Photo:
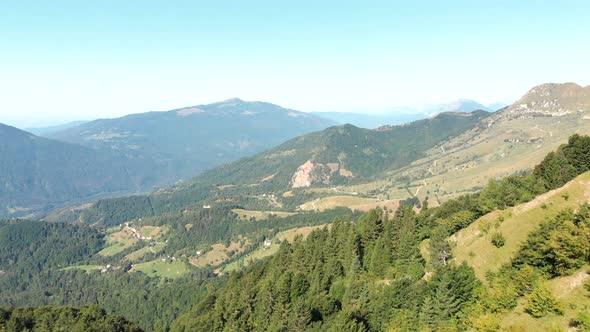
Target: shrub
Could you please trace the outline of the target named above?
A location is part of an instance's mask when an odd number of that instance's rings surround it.
[[[496,247],[499,248],[504,246],[506,240],[502,233],[498,232],[497,232],[492,235],[491,243]]]
[[[532,292],[528,298],[526,309],[529,314],[534,317],[538,318],[546,316],[550,314],[562,314],[562,310],[558,301],[556,300],[551,292],[543,286],[539,286]]]

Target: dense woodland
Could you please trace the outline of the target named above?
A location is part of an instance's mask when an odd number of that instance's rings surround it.
[[[138,332],[142,331],[138,327],[121,317],[108,314],[103,310],[95,306],[78,308],[64,307],[50,307],[28,308],[0,308],[0,331],[65,331],[78,332],[89,331]]]
[[[561,186],[578,175],[590,170],[590,137],[573,135],[568,143],[546,157],[530,174],[510,176],[500,181],[491,181],[481,192],[452,200],[431,209],[423,202],[420,214],[406,204],[394,212],[377,210],[361,215],[332,216],[332,226],[312,232],[306,239],[298,238],[293,243],[283,242],[277,254],[226,277],[215,277],[207,270],[197,271],[175,281],[150,278],[141,274],[121,271],[107,275],[96,272],[62,271],[58,268],[74,262],[84,262],[101,247],[101,234],[91,227],[16,221],[0,224],[0,235],[11,239],[0,241],[2,266],[10,266],[0,277],[0,303],[4,305],[82,305],[96,303],[110,312],[122,315],[149,330],[198,331],[409,331],[419,330],[448,331],[478,330],[493,331],[499,328],[498,315],[515,308],[519,299],[525,299],[527,313],[534,317],[562,314],[564,308],[541,283],[548,278],[568,275],[590,262],[590,207],[582,206],[575,210],[564,210],[557,217],[547,220],[529,236],[512,261],[496,273],[489,274],[485,283],[477,279],[471,266],[453,262],[452,245],[447,239],[450,234],[466,227],[486,213],[528,201],[543,193]],[[570,324],[581,330],[590,328],[590,317],[582,309]],[[429,256],[426,260],[420,253],[419,244],[429,238]],[[216,216],[199,216],[204,220],[202,232],[214,223]],[[216,228],[220,236],[232,235],[231,227]],[[499,248],[504,244],[500,233],[491,240]],[[51,253],[66,249],[67,255],[51,257]],[[204,239],[215,240],[217,235],[205,232]],[[159,220],[165,225],[177,222],[172,218]],[[7,226],[19,231],[2,232]]]

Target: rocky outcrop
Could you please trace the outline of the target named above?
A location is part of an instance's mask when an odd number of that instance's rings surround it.
[[[500,113],[504,118],[512,119],[516,119],[540,117],[558,117],[582,112],[586,111],[590,111],[590,86],[584,87],[578,85],[574,83],[565,83],[561,84],[551,83],[546,83],[533,88],[519,100],[505,110]]]
[[[328,163],[324,164],[318,163],[314,163],[309,160],[299,166],[297,170],[293,175],[291,181],[291,188],[297,188],[310,187],[312,184],[317,183],[329,184],[333,175],[337,173],[341,175],[341,176],[352,177],[352,172],[347,170],[339,163]]]

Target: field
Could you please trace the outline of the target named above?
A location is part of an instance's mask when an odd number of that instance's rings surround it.
[[[187,273],[189,270],[188,266],[180,260],[175,260],[167,259],[163,262],[161,258],[153,261],[148,262],[134,265],[130,272],[141,272],[151,277],[163,277],[173,279],[180,277]]]
[[[279,218],[283,218],[297,214],[293,212],[273,211],[257,211],[253,210],[235,209],[231,210],[238,215],[241,220],[249,220],[252,218],[256,220],[265,220],[272,216]]]
[[[451,240],[456,242],[456,248],[454,252],[456,262],[467,261],[475,270],[478,277],[484,281],[486,271],[496,271],[504,264],[509,262],[529,233],[536,229],[545,218],[550,218],[556,215],[565,208],[575,208],[590,199],[590,172],[581,175],[564,186],[560,188],[541,195],[534,200],[503,211],[495,211],[482,217],[472,224],[451,237]],[[496,232],[502,233],[506,239],[506,243],[502,248],[497,248],[491,244],[491,236]]]
[[[246,249],[248,245],[247,241],[244,240],[242,243],[238,242],[231,242],[227,248],[223,243],[219,243],[212,245],[210,250],[200,256],[196,257],[192,257],[189,259],[190,263],[198,267],[214,266],[218,266],[230,259],[230,256],[241,253]]]
[[[156,237],[162,233],[163,231],[162,227],[156,226],[143,226],[139,229],[139,233],[147,237]]]
[[[106,240],[107,246],[102,250],[98,254],[104,257],[110,257],[120,253],[140,242],[131,229],[127,227],[114,226],[106,230],[107,236]],[[146,237],[159,238],[168,232],[166,227],[152,226],[143,226],[138,229],[139,234]],[[128,255],[126,258],[130,260],[138,259],[139,258],[150,251],[157,252],[161,250],[165,244],[158,243],[153,248],[147,247],[147,246]]]
[[[354,196],[348,196],[340,195],[338,196],[330,196],[316,199],[302,204],[299,208],[305,211],[316,211],[314,210],[323,211],[339,207],[347,207],[352,210],[367,211],[378,206],[382,207],[386,207],[389,209],[396,209],[398,205],[398,200],[381,200],[373,198],[366,198]]]
[[[109,246],[108,246],[98,253],[100,255],[104,257],[108,257],[113,256],[125,250],[130,247],[139,242],[139,239],[133,236],[132,231],[126,228],[117,232],[113,232],[108,235],[106,242]]]
[[[129,254],[124,258],[129,261],[134,261],[141,258],[145,255],[151,252],[155,254],[163,250],[166,245],[166,244],[162,242],[158,242],[153,246],[146,246]]]

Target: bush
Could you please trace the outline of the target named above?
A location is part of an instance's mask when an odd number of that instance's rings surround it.
[[[499,248],[504,246],[506,240],[502,233],[498,232],[495,232],[492,237],[491,242],[495,247]]]
[[[526,308],[527,312],[533,317],[538,318],[546,316],[550,314],[562,314],[562,310],[558,301],[556,300],[551,292],[543,286],[539,286],[532,292],[528,298],[528,302]]]

